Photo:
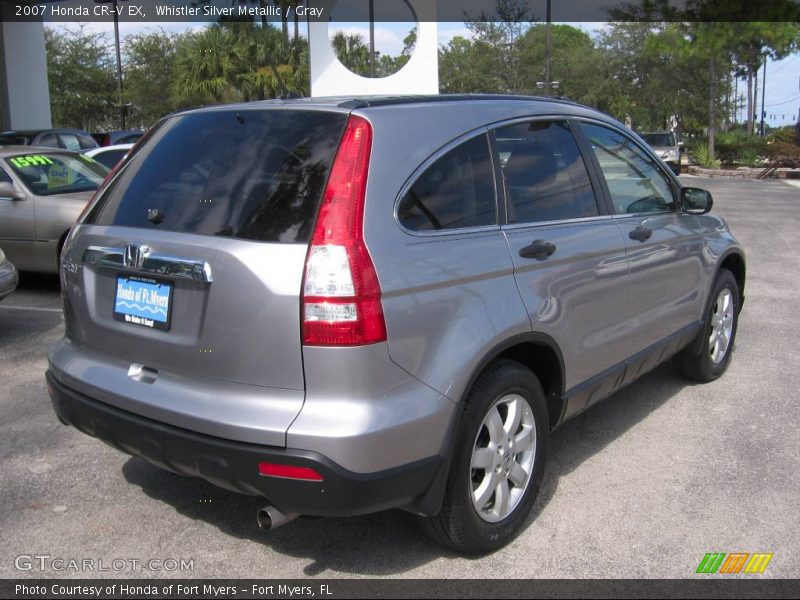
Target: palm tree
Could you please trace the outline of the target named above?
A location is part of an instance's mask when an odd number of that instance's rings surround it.
[[[307,65],[308,61],[307,42],[301,39],[286,42],[279,30],[269,24],[260,25],[249,22],[220,22],[199,33],[192,35],[179,51],[176,63],[176,79],[173,90],[180,100],[198,99],[218,103],[227,100],[261,100],[282,95],[284,91],[305,94],[308,88]]]
[[[364,76],[369,76],[370,72],[369,49],[361,35],[355,34],[348,35],[341,31],[335,33],[331,42],[338,60],[352,72]]]
[[[179,48],[176,63],[176,80],[173,87],[174,93],[181,99],[205,98],[211,97],[216,104],[222,102],[235,77],[234,64],[230,52],[233,40],[229,31],[218,25],[214,25],[201,32],[190,35],[184,44]]]

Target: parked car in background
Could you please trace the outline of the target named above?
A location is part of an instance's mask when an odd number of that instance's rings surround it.
[[[117,130],[119,131],[101,132],[94,132],[91,134],[99,146],[103,147],[122,144],[132,144],[139,140],[144,134],[145,132],[141,130]]]
[[[102,164],[110,170],[114,168],[126,155],[134,145],[132,142],[128,144],[121,144],[110,146],[106,146],[86,151],[84,154],[89,157]]]
[[[109,170],[92,159],[75,152],[24,146],[0,147],[0,243],[9,259],[22,271],[58,272],[60,249],[70,229],[107,174]]]
[[[670,168],[676,175],[680,174],[681,157],[683,149],[683,144],[675,133],[670,131],[663,131],[661,132],[652,132],[640,133],[640,135],[653,150]]]
[[[21,145],[54,148],[60,148],[78,152],[98,147],[97,143],[87,131],[74,129],[47,129],[43,130],[19,130],[0,132],[0,146]]]
[[[704,190],[684,186],[637,136],[602,112],[559,99],[444,95],[432,97],[379,97],[261,102],[181,112],[165,118],[104,186],[71,234],[61,257],[66,336],[49,351],[48,387],[56,414],[65,423],[173,472],[202,477],[224,488],[267,498],[256,520],[269,530],[299,515],[357,515],[399,507],[422,517],[423,527],[434,539],[464,552],[486,553],[510,541],[525,524],[542,482],[550,431],[673,356],[689,378],[707,382],[722,375],[730,363],[745,284],[744,253]]]
[[[16,268],[6,257],[1,247],[0,250],[0,301],[10,294],[16,289],[18,282],[18,274]]]

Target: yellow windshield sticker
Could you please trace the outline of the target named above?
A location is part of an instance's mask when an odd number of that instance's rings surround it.
[[[30,155],[26,156],[20,156],[9,159],[12,164],[18,168],[23,168],[44,165],[50,165],[54,164],[52,160],[46,156],[40,155]]]
[[[53,189],[71,186],[75,180],[75,171],[63,165],[54,165],[49,168],[47,176],[47,189]]]

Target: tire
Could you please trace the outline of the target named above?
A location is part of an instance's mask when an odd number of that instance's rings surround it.
[[[472,554],[485,554],[505,545],[517,535],[530,512],[540,488],[545,467],[549,422],[545,397],[537,377],[522,364],[508,359],[494,362],[478,378],[465,401],[458,429],[442,507],[436,516],[421,519],[423,529],[434,540],[461,552]],[[473,459],[487,466],[474,468]]]
[[[701,382],[709,382],[718,378],[727,370],[732,357],[737,329],[740,306],[740,296],[737,282],[732,273],[726,269],[722,269],[718,276],[708,301],[703,327],[695,340],[676,357],[676,362],[681,373],[690,380]]]

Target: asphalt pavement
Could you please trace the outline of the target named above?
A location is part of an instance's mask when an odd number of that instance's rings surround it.
[[[766,552],[774,555],[762,577],[800,578],[800,351],[800,301],[800,187],[785,182],[688,178],[684,182],[712,190],[716,213],[724,216],[748,253],[746,300],[732,364],[724,378],[707,385],[688,384],[668,363],[553,433],[544,485],[530,520],[517,540],[489,557],[468,558],[441,548],[423,535],[411,515],[396,510],[359,518],[300,519],[267,534],[256,528],[255,513],[264,501],[220,490],[202,481],[174,476],[60,424],[52,412],[44,380],[47,349],[64,334],[57,278],[23,275],[19,290],[0,304],[0,577],[245,577],[249,578],[344,577],[440,578],[693,577],[706,552]],[[90,561],[96,571],[74,571],[54,559]]]

